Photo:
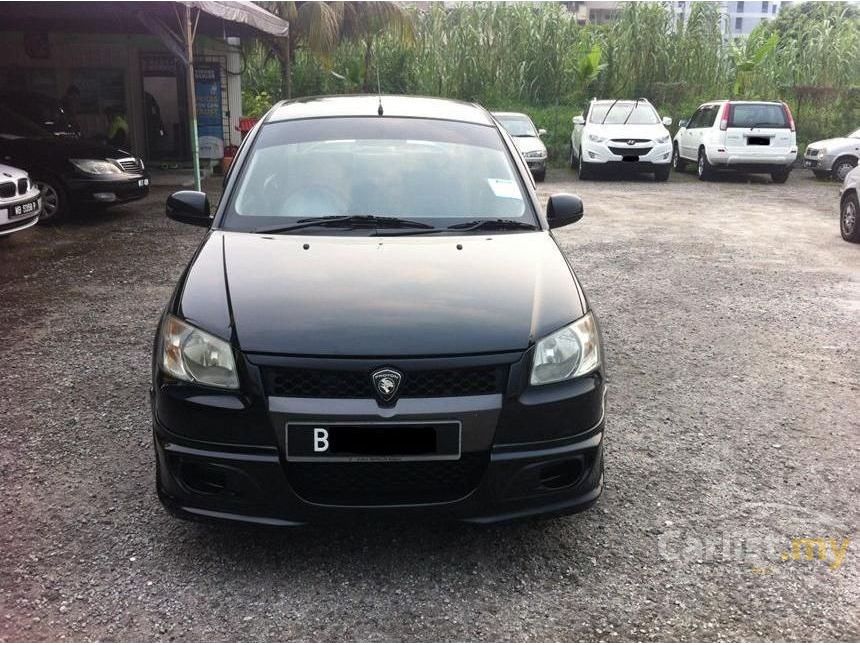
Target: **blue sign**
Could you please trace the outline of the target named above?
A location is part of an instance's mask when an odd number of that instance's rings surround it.
[[[217,138],[223,142],[223,119],[221,97],[221,77],[219,63],[196,63],[194,69],[198,134],[199,138],[208,137]]]

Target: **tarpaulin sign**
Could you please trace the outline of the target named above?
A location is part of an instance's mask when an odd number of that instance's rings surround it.
[[[224,142],[223,137],[223,119],[221,98],[222,94],[220,67],[218,63],[208,63],[196,63],[194,69],[197,119],[200,154],[201,158],[216,158],[220,159],[223,155]]]

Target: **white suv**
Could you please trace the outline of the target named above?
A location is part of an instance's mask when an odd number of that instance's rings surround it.
[[[625,100],[595,100],[590,103],[585,116],[574,116],[570,145],[570,166],[578,169],[579,179],[590,178],[599,167],[622,166],[653,171],[657,181],[664,181],[669,178],[671,159],[671,136],[665,126],[672,124],[670,116],[661,119],[647,99]]]
[[[755,173],[769,173],[775,183],[783,183],[787,180],[798,153],[794,121],[788,106],[781,102],[743,101],[720,100],[702,104],[688,120],[681,120],[673,144],[673,167],[680,172],[687,161],[696,162],[699,179],[706,180],[719,168]]]
[[[20,169],[0,164],[0,237],[4,237],[32,226],[38,221],[41,210],[41,196],[39,188],[30,181],[27,173]]]

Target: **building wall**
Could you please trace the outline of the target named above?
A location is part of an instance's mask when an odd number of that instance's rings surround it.
[[[14,87],[14,80],[25,76],[30,90],[61,98],[70,84],[90,83],[105,87],[104,97],[99,93],[98,105],[93,105],[78,117],[85,136],[106,132],[107,124],[103,111],[106,104],[124,104],[129,125],[130,148],[136,155],[143,156],[145,147],[144,101],[140,59],[141,53],[169,53],[157,37],[145,35],[79,34],[54,32],[38,36],[40,40],[34,44],[31,36],[20,32],[0,32],[0,74],[13,86],[6,89],[26,89]],[[220,40],[198,37],[194,56],[227,59],[227,105],[222,107],[230,113],[229,142],[237,146],[241,139],[237,129],[241,111],[241,85],[238,73],[241,64],[237,50]],[[118,95],[113,91],[121,78],[122,87]]]

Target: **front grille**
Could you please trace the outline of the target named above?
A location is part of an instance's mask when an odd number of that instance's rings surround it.
[[[616,143],[628,144],[632,143],[633,144],[647,143],[651,140],[647,139],[625,139],[612,139],[611,142]]]
[[[396,504],[416,504],[453,501],[466,496],[478,486],[488,465],[489,455],[485,452],[475,453],[464,453],[459,460],[443,461],[374,462],[287,462],[287,475],[290,484],[298,495],[312,503],[356,506],[372,506]]]
[[[143,170],[138,159],[132,158],[125,158],[123,159],[118,159],[117,162],[124,171],[130,173],[137,173]]]
[[[8,198],[16,196],[16,187],[14,182],[4,182],[0,184],[0,198]]]
[[[29,183],[27,178],[22,178],[17,181],[17,187],[19,195],[25,195],[29,188]]]
[[[271,396],[318,398],[375,398],[376,394],[371,377],[372,370],[326,370],[307,368],[268,367],[263,369],[263,376],[266,393]],[[480,395],[503,392],[507,375],[507,368],[498,366],[403,371],[403,378],[397,398],[444,397]]]
[[[614,147],[610,146],[609,149],[613,154],[623,156],[645,156],[650,152],[652,148],[650,147],[626,148]]]
[[[807,148],[805,155],[805,156],[809,156],[813,157],[818,155],[818,150],[813,148]]]

